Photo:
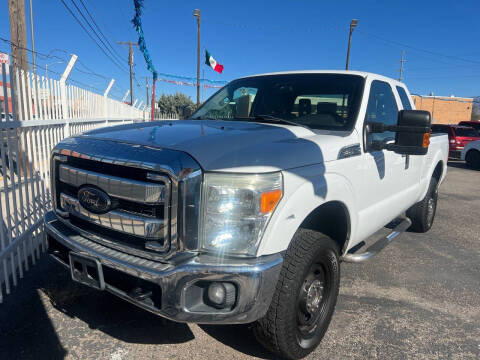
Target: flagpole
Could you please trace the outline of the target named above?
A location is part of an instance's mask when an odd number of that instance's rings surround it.
[[[156,79],[153,79],[152,92],[152,99],[151,103],[152,107],[151,117],[151,121],[154,121],[155,107],[155,89]]]
[[[203,88],[202,93],[201,101],[205,99],[205,88]],[[202,81],[204,85],[204,83],[205,76],[204,74],[205,70],[203,68],[202,73]]]

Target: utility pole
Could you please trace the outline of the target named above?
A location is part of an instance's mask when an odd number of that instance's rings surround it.
[[[10,36],[12,55],[12,63],[17,69],[21,69],[27,72],[28,68],[27,42],[26,35],[25,8],[25,4],[24,0],[8,0],[10,24]]]
[[[129,57],[128,61],[130,72],[130,103],[131,107],[133,103],[133,66],[134,62],[133,57],[133,46],[138,46],[138,44],[131,41],[125,42],[121,41],[117,41],[117,44],[122,45],[128,45],[129,47]]]
[[[147,108],[149,104],[149,83],[148,81],[149,77],[147,76],[145,77],[146,87],[146,104]]]
[[[32,54],[33,72],[35,76],[36,74],[36,56],[35,47],[34,28],[33,13],[33,9],[32,0],[29,1],[30,15],[30,26],[31,38],[32,50]]]
[[[404,58],[404,51],[402,50],[400,63],[399,76],[399,81],[402,81],[403,69],[405,61]]]
[[[197,21],[197,85],[196,83],[197,91],[197,109],[200,105],[200,41],[201,37],[200,36],[201,13],[199,9],[194,9],[193,16],[196,17]]]
[[[351,46],[351,42],[352,34],[354,29],[358,24],[358,20],[356,19],[352,19],[350,25],[349,35],[348,46],[347,54],[346,65],[345,69],[348,70],[349,66],[350,50]]]

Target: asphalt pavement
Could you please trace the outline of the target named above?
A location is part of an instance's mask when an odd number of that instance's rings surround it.
[[[480,171],[469,170],[460,162],[449,163],[447,179],[440,188],[437,216],[433,228],[426,234],[406,233],[369,262],[361,265],[343,263],[340,294],[332,322],[320,346],[308,359],[480,359]],[[40,264],[30,270],[13,293],[0,306],[0,359],[189,359],[274,359],[272,355],[261,348],[256,342],[249,325],[233,326],[210,326],[174,323],[155,316],[118,299],[106,292],[99,292],[74,283],[63,269],[44,256]]]

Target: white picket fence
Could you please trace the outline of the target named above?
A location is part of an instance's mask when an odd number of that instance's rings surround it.
[[[63,84],[59,81],[36,76],[30,73],[24,73],[11,67],[9,80],[6,75],[6,66],[2,64],[0,95],[4,100],[0,106],[0,110],[3,114],[0,124],[0,304],[3,300],[4,293],[9,294],[12,289],[46,249],[42,223],[45,212],[51,208],[50,193],[50,153],[54,146],[64,138],[91,129],[118,124],[144,121],[144,112],[125,104],[74,86]]]

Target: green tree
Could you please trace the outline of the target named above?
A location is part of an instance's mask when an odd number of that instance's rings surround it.
[[[159,109],[161,113],[181,113],[181,108],[190,108],[191,112],[195,109],[195,105],[191,99],[191,98],[182,93],[178,92],[177,93],[168,95],[162,94],[158,100]]]

